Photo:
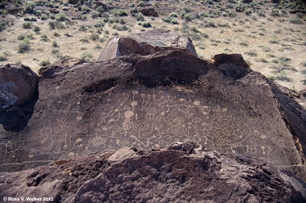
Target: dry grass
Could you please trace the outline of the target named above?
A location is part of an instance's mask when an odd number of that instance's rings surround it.
[[[44,64],[46,59],[52,63],[64,57],[84,58],[93,61],[100,53],[101,49],[109,38],[116,35],[127,35],[144,31],[150,29],[163,28],[187,34],[193,39],[199,57],[206,59],[220,53],[241,53],[253,70],[259,71],[268,77],[274,77],[275,81],[283,85],[296,90],[305,89],[306,69],[304,65],[306,60],[306,18],[298,13],[294,14],[289,13],[291,3],[276,5],[268,3],[259,6],[258,10],[252,10],[251,6],[237,3],[228,3],[233,1],[222,1],[218,3],[204,5],[199,1],[178,1],[174,0],[158,2],[151,4],[159,13],[159,17],[146,17],[137,20],[138,15],[134,16],[130,13],[132,4],[139,4],[138,9],[146,2],[126,1],[111,1],[107,0],[102,3],[121,8],[114,11],[102,12],[102,17],[97,16],[99,12],[93,10],[82,14],[75,5],[53,3],[63,15],[54,16],[54,19],[50,19],[49,11],[43,12],[38,17],[33,14],[25,14],[23,18],[8,15],[3,18],[15,22],[0,33],[0,53],[6,53],[5,59],[1,63],[14,63],[21,62],[29,66],[36,71]],[[21,35],[26,36],[32,34],[30,41],[30,50],[23,53],[18,53],[18,46],[21,42],[17,37]],[[275,65],[283,66],[282,57],[291,58],[285,65],[291,67],[278,73],[270,68]],[[35,17],[37,21],[31,21],[31,28],[25,27],[25,19],[31,19]],[[58,22],[58,28],[50,30],[50,22]],[[77,13],[81,18],[73,21],[72,16]],[[120,11],[126,11],[127,15],[120,16]],[[291,80],[282,80],[283,74]],[[244,7],[248,8],[242,12],[236,12]],[[84,13],[87,8],[81,7]]]

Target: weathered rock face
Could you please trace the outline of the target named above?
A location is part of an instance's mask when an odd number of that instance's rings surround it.
[[[104,61],[112,59],[117,57],[134,53],[135,54],[143,55],[147,55],[162,51],[171,50],[180,50],[197,56],[194,45],[192,43],[191,39],[186,36],[164,30],[153,30],[139,34],[126,37],[119,37],[121,36],[111,38],[107,43],[105,47],[96,61]]]
[[[33,99],[35,95],[37,89],[38,77],[29,67],[23,65],[19,66],[13,65],[2,65],[0,68],[0,110],[11,107],[17,106],[21,106],[27,103]]]
[[[306,131],[305,110],[285,94],[276,86],[262,75],[251,70],[240,55],[216,55],[212,61],[205,61],[187,53],[171,50],[143,56],[133,54],[100,63],[73,62],[65,61],[41,70],[39,82],[39,97],[31,117],[26,125],[17,132],[7,126],[0,127],[0,171],[11,171],[25,169],[51,162],[53,160],[69,159],[80,156],[86,156],[91,153],[106,150],[115,150],[124,146],[137,148],[141,150],[167,146],[175,141],[190,140],[199,143],[208,149],[226,153],[242,154],[262,159],[280,168],[285,168],[306,181],[305,158],[305,137]],[[2,117],[2,121],[18,124],[23,117]]]
[[[304,202],[306,198],[306,184],[293,176],[272,166],[251,158],[240,155],[223,155],[203,149],[200,145],[190,142],[176,143],[165,149],[154,151],[140,151],[124,148],[114,153],[107,152],[92,155],[86,158],[79,158],[72,160],[64,160],[29,170],[12,173],[0,173],[0,198],[7,197],[50,197],[49,202],[143,202],[194,202],[209,201],[218,203],[229,202]]]

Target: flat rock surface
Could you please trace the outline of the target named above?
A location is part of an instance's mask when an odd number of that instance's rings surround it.
[[[123,148],[115,152],[96,153],[84,158],[79,157],[75,159],[58,161],[48,165],[13,173],[4,172],[0,173],[0,199],[11,198],[20,203],[23,198],[30,202],[76,202],[80,203],[97,202],[166,202],[213,202],[217,203],[230,202],[304,202],[306,198],[306,183],[292,176],[285,171],[281,171],[270,165],[249,157],[238,155],[224,155],[204,149],[199,145],[192,142],[172,144],[169,148],[156,151],[140,151],[133,149]]]
[[[261,74],[251,70],[240,55],[217,55],[213,61],[204,61],[192,55],[178,51],[165,51],[146,56],[133,55],[123,56],[106,62],[94,63],[79,62],[75,63],[63,62],[42,70],[39,82],[39,96],[35,106],[32,106],[33,114],[26,125],[17,132],[5,125],[4,120],[17,123],[24,117],[4,117],[10,112],[1,112],[2,122],[0,129],[0,171],[15,171],[31,168],[58,160],[65,160],[105,150],[111,151],[124,147],[135,148],[141,150],[164,147],[176,141],[190,140],[200,144],[210,150],[216,150],[223,153],[243,154],[261,159],[280,168],[285,168],[306,181],[306,173],[304,160],[306,145],[305,139],[306,131],[305,110]],[[24,111],[20,109],[12,109],[11,114],[15,111]]]

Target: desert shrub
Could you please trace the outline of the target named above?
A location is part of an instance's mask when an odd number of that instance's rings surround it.
[[[81,7],[81,11],[84,13],[90,12],[91,10],[88,6],[84,5]]]
[[[269,43],[274,44],[279,44],[279,40],[275,38],[274,38],[270,40],[269,39]]]
[[[81,37],[80,42],[86,43],[89,43],[89,40],[86,38],[82,38]]]
[[[275,81],[275,77],[273,76],[269,76],[268,79],[272,81]]]
[[[78,30],[83,32],[87,30],[86,24],[85,26],[84,24],[80,26]]]
[[[55,55],[59,53],[59,50],[57,49],[52,49],[51,52],[52,55]]]
[[[57,48],[55,47],[59,47],[56,41],[53,41],[52,43],[52,47]]]
[[[55,32],[52,34],[56,37],[59,37],[61,35],[57,32]]]
[[[5,53],[1,53],[0,56],[0,61],[6,61],[7,59],[7,54]]]
[[[118,36],[120,34],[117,32],[112,33],[113,36]]]
[[[302,20],[300,19],[294,18],[296,19],[290,19],[289,22],[293,24],[303,24]]]
[[[89,52],[84,52],[81,54],[81,58],[84,60],[85,60],[89,61],[92,60],[93,57],[91,53]]]
[[[8,27],[8,23],[6,22],[0,22],[0,32],[4,30]]]
[[[171,12],[169,16],[173,18],[176,17],[178,17],[176,13],[175,12]]]
[[[187,7],[184,7],[183,10],[184,11],[187,13],[191,12],[192,11],[191,8]]]
[[[45,34],[41,36],[41,41],[45,42],[49,41],[49,40],[46,34]]]
[[[24,39],[18,46],[18,51],[17,49],[18,53],[24,53],[30,50],[30,40],[28,39]]]
[[[45,59],[47,60],[43,60],[38,64],[41,66],[45,66],[49,64],[50,64],[50,63],[49,59]]]
[[[271,16],[276,17],[280,17],[281,16],[280,12],[276,9],[272,9],[271,14]]]
[[[247,46],[249,45],[245,42],[240,42],[239,45],[243,46]]]
[[[205,26],[206,27],[210,27],[215,28],[216,26],[214,22],[215,21],[208,21]]]
[[[143,28],[144,27],[147,28],[151,27],[151,26],[150,22],[146,22],[148,21],[142,23]]]
[[[40,27],[38,26],[34,26],[34,29],[33,29],[35,33],[39,33],[40,31]]]
[[[105,43],[105,37],[104,39],[103,37],[99,39],[99,42],[103,43],[104,41]]]
[[[113,29],[117,29],[115,30],[121,31],[128,30],[127,26],[123,25],[114,24],[113,27]]]
[[[292,79],[288,77],[285,75],[278,75],[280,76],[275,76],[275,80],[278,80],[288,82],[292,82]]]
[[[186,14],[187,14],[186,11],[183,10],[180,14],[180,18],[184,19]]]
[[[257,53],[253,51],[248,51],[250,52],[245,52],[246,55],[254,57],[257,56]]]
[[[137,13],[138,15],[138,10],[135,6],[135,8],[131,8],[129,11],[132,16],[135,17],[136,17]]]
[[[91,18],[95,19],[99,17],[99,13],[97,12],[92,12],[91,14]]]
[[[237,12],[244,12],[246,8],[246,5],[242,4],[240,4],[236,6],[235,9]]]
[[[195,17],[190,14],[187,14],[182,18],[189,22],[191,22],[194,18]]]
[[[260,62],[264,63],[268,63],[268,61],[266,59],[262,58],[261,57]]]
[[[30,22],[24,22],[22,25],[23,28],[26,29],[31,29],[32,27],[32,23]]]
[[[279,59],[279,63],[284,64],[286,64],[290,62],[292,60],[290,58],[284,57],[280,57]]]
[[[104,25],[106,24],[102,21],[98,21],[94,26],[94,27],[99,28],[106,26]]]
[[[262,47],[262,50],[265,52],[270,52],[272,50],[268,47]]]
[[[63,34],[67,37],[72,37],[74,36],[68,33]]]
[[[171,24],[179,24],[176,18],[172,18],[170,21]]]
[[[48,24],[50,29],[52,30],[56,28],[58,29],[62,29],[67,28],[65,26],[62,22],[58,21],[50,21]]]
[[[26,39],[26,38],[30,39],[34,39],[33,38],[32,34],[28,34],[24,33],[25,34],[21,34],[17,36],[17,39],[21,41],[22,40]]]
[[[28,1],[25,7],[25,12],[28,13],[33,14],[35,11],[36,4],[32,1]]]
[[[104,12],[104,8],[101,6],[100,6],[96,8],[96,11],[100,13],[103,13]]]
[[[126,13],[127,12],[121,9],[113,9],[109,12],[116,16],[128,16],[128,14]]]
[[[110,18],[108,21],[109,24],[118,23],[119,23],[119,18]]]
[[[147,3],[146,3],[142,1],[140,1],[137,5],[137,6],[142,7],[149,6],[151,4]]]
[[[119,21],[120,24],[125,24],[125,22],[123,18],[120,18]]]
[[[251,15],[252,13],[253,12],[249,9],[247,9],[243,12],[247,15]]]
[[[94,41],[99,40],[99,34],[93,33],[92,33],[89,38]]]
[[[201,35],[195,32],[192,32],[189,34],[192,39],[192,40],[197,41],[201,41],[202,38]]]
[[[138,22],[139,21],[144,21],[145,20],[143,15],[141,13],[137,13],[135,16]]]
[[[95,46],[95,49],[99,49],[97,50],[102,49],[102,46],[98,44]]]
[[[70,21],[70,19],[63,13],[59,13],[55,15],[55,17],[56,21],[65,22],[66,21]]]

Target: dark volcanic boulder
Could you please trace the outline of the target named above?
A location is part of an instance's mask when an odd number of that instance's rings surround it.
[[[109,60],[117,57],[134,53],[135,54],[143,55],[147,55],[162,51],[171,50],[180,50],[197,56],[194,45],[189,37],[172,32],[165,30],[153,30],[139,34],[125,37],[114,37],[109,40],[105,46],[96,62]]]
[[[280,169],[285,168],[306,181],[305,158],[305,139],[306,129],[305,110],[296,102],[260,73],[252,71],[239,54],[227,55],[216,55],[212,61],[202,60],[191,54],[180,51],[169,50],[143,56],[134,54],[126,55],[110,60],[96,63],[76,62],[71,63],[63,61],[44,69],[39,80],[39,97],[32,116],[23,130],[17,133],[0,127],[0,149],[1,153],[0,166],[0,171],[13,171],[30,168],[48,163],[54,160],[66,160],[104,150],[115,150],[125,146],[141,150],[164,147],[176,141],[189,140],[200,144],[210,150],[214,150],[224,153],[241,154],[262,159]]]
[[[27,103],[32,100],[37,89],[38,76],[28,67],[23,65],[19,66],[15,65],[11,65],[7,64],[9,65],[4,65],[0,66],[0,110],[11,107],[17,106],[21,106]]]
[[[225,155],[206,150],[199,145],[191,142],[176,143],[165,149],[160,149],[156,151],[139,151],[135,149],[123,148],[115,152],[96,153],[85,158],[57,161],[50,165],[13,173],[0,172],[0,198],[7,197],[48,197],[50,202],[74,202],[78,203],[99,202],[198,202],[204,201],[217,203],[230,202],[304,202],[306,198],[306,184],[288,173],[256,159],[239,155]]]
[[[138,11],[142,14],[146,16],[149,16],[158,17],[158,15],[154,8],[143,8],[145,9],[141,9]]]
[[[80,2],[82,0],[69,0],[67,1],[71,4],[76,4]]]

